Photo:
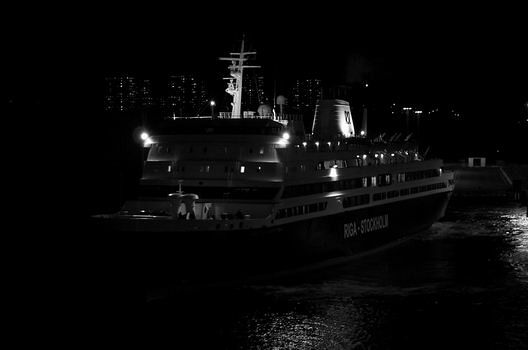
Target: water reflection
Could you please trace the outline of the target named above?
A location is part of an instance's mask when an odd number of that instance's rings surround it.
[[[179,346],[185,336],[200,334],[213,335],[215,348],[258,349],[376,349],[399,348],[525,348],[528,343],[528,267],[528,221],[523,210],[516,207],[501,208],[451,207],[445,220],[435,224],[432,228],[393,248],[341,265],[271,283],[224,288],[220,290],[195,290],[184,295],[175,292],[166,298],[170,302],[151,305],[151,311],[170,332],[170,339]],[[157,330],[157,336],[165,332]]]
[[[506,222],[504,236],[510,243],[514,249],[504,252],[503,258],[514,268],[520,281],[528,284],[528,217],[526,217],[524,210],[513,211],[500,217]]]
[[[289,300],[296,306],[291,310],[284,312],[278,311],[258,313],[244,317],[239,323],[237,328],[245,331],[239,335],[241,339],[246,338],[250,341],[246,345],[250,348],[281,349],[343,349],[360,348],[368,343],[373,325],[382,317],[376,314],[381,309],[374,309],[367,304],[360,303],[356,304],[353,299],[345,298],[315,298],[306,303],[306,296],[298,295]]]

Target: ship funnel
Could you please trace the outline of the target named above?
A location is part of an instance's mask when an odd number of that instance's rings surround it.
[[[330,140],[344,137],[346,138],[356,136],[349,103],[347,101],[336,99],[332,99],[330,100],[320,100],[316,108],[312,129],[312,132],[315,138],[326,140]]]

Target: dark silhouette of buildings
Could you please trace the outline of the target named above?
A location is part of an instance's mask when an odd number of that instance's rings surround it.
[[[294,84],[291,95],[291,102],[290,107],[301,113],[307,113],[315,111],[315,108],[318,102],[322,97],[322,81],[319,79],[312,78],[308,79],[297,79]]]
[[[269,103],[265,95],[264,88],[264,77],[258,75],[253,72],[248,72],[243,75],[244,83],[243,81],[244,86],[242,100],[242,109],[250,111],[256,111],[260,105],[265,103]]]
[[[104,110],[107,112],[134,112],[151,108],[154,106],[154,101],[151,80],[139,79],[131,75],[121,74],[119,75],[109,76],[105,78]]]
[[[193,117],[205,113],[209,113],[209,95],[204,81],[198,76],[194,74],[186,73],[187,74],[173,75],[168,78],[166,98],[161,98],[160,105],[163,115],[171,118],[186,117]]]

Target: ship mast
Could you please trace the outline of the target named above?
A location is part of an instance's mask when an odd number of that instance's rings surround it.
[[[244,62],[248,60],[247,56],[256,54],[256,52],[244,52],[244,37],[242,40],[240,52],[229,54],[233,57],[221,57],[220,60],[231,61],[231,65],[228,67],[230,71],[230,77],[223,79],[229,80],[226,92],[233,96],[232,109],[231,118],[242,118],[241,112],[243,80],[243,74],[244,68],[260,68],[260,66],[252,66],[244,65]]]

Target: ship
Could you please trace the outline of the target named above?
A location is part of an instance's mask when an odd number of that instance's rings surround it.
[[[244,276],[300,267],[357,255],[380,247],[426,229],[443,217],[455,184],[453,173],[443,169],[442,159],[428,159],[420,153],[417,144],[397,134],[385,141],[382,137],[368,138],[366,129],[356,131],[349,102],[337,99],[319,101],[315,111],[311,133],[304,133],[302,117],[263,108],[256,112],[241,112],[244,69],[259,67],[246,64],[254,52],[245,51],[243,41],[240,51],[219,59],[230,62],[226,91],[233,99],[231,111],[205,117],[173,118],[142,134],[143,146],[148,154],[144,162],[138,198],[126,201],[118,213],[95,215],[94,219],[106,230],[119,251],[125,253],[127,259],[139,259],[147,274],[170,276]]]

